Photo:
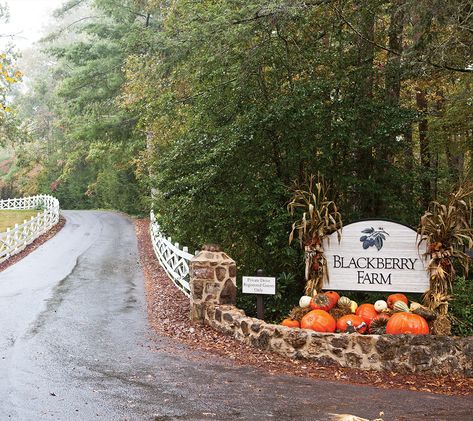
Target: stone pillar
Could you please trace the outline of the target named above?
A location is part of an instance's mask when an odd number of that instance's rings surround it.
[[[228,255],[220,251],[218,247],[214,246],[204,246],[203,250],[199,252],[190,262],[190,287],[191,293],[190,300],[191,308],[190,317],[192,321],[197,321],[204,322],[206,308],[210,305],[218,305],[223,304],[236,305],[236,264]]]

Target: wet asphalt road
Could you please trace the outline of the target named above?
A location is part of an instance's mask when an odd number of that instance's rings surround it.
[[[383,420],[472,420],[473,405],[472,399],[396,390],[387,390],[280,376],[271,376],[250,367],[233,367],[231,363],[181,346],[165,338],[153,337],[146,320],[143,279],[138,260],[135,234],[131,221],[117,213],[93,211],[66,211],[66,227],[52,239],[21,261],[0,274],[0,420],[243,420],[326,420],[331,418],[330,413],[348,413],[375,419],[384,410]]]

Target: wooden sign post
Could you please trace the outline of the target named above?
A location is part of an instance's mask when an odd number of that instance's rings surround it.
[[[424,293],[429,287],[429,276],[426,268],[427,264],[425,259],[426,247],[425,243],[418,246],[418,239],[416,231],[406,226],[392,222],[380,220],[372,220],[353,223],[342,228],[341,239],[339,243],[335,232],[324,241],[324,253],[327,260],[328,277],[324,281],[324,289],[359,291],[379,291]]]
[[[264,320],[264,295],[275,295],[276,291],[276,277],[269,277],[261,276],[265,273],[261,270],[257,270],[257,276],[243,276],[242,281],[242,292],[249,294],[256,294],[257,308],[257,317],[262,320]]]

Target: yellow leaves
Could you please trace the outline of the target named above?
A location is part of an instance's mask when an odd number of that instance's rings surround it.
[[[13,70],[11,62],[5,53],[0,54],[0,112],[9,113],[13,110],[3,102],[8,92],[8,87],[16,83],[20,82],[23,75],[19,70]]]
[[[16,83],[20,81],[23,75],[19,70],[14,71],[11,69],[0,63],[0,77],[5,81],[10,84]]]

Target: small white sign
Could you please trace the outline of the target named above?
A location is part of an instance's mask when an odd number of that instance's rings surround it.
[[[423,294],[429,287],[429,277],[426,267],[425,253],[426,249],[425,243],[418,248],[418,239],[416,231],[403,225],[383,220],[372,220],[353,223],[343,227],[340,244],[335,233],[329,236],[324,243],[324,253],[327,260],[328,276],[324,283],[323,289],[362,291],[418,292]]]
[[[269,277],[247,276],[243,276],[242,288],[242,292],[249,294],[254,294],[275,295],[276,291],[276,277]]]

